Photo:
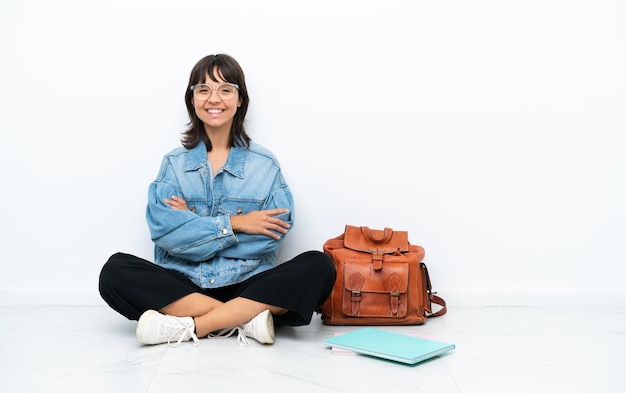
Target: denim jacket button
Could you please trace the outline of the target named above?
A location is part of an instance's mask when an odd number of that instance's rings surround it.
[[[209,284],[214,284],[215,280],[216,279],[213,278],[209,279]]]
[[[228,230],[224,227],[222,228],[222,232],[225,236],[226,235],[228,234]]]

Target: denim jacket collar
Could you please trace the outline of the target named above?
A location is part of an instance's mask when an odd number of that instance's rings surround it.
[[[234,176],[240,178],[244,178],[244,171],[246,155],[248,149],[245,147],[235,146],[231,148],[227,161],[223,167],[223,170],[230,173]],[[185,167],[185,171],[190,171],[197,170],[202,167],[207,165],[207,160],[208,162],[206,145],[201,141],[197,146],[190,150]]]

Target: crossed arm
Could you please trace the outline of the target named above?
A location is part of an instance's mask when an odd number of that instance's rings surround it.
[[[288,231],[290,224],[274,216],[289,212],[289,209],[280,208],[274,209],[253,211],[243,215],[230,216],[231,226],[234,232],[240,232],[250,234],[261,234],[277,240],[281,238],[280,234],[285,235]],[[187,205],[185,200],[176,196],[172,196],[171,199],[162,200],[174,210],[190,210]]]

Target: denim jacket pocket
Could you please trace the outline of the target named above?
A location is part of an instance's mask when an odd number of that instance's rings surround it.
[[[238,215],[244,215],[249,213],[252,211],[261,210],[263,207],[263,201],[247,199],[229,198],[221,203],[218,210],[220,214],[229,215],[227,216]]]

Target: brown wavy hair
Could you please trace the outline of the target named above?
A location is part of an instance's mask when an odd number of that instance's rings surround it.
[[[231,56],[224,54],[216,54],[207,56],[198,61],[191,71],[187,88],[185,94],[185,101],[190,121],[188,122],[189,128],[183,134],[181,142],[184,147],[191,149],[198,145],[202,140],[205,144],[208,152],[212,150],[212,145],[205,131],[204,124],[198,117],[192,102],[193,96],[193,92],[190,86],[200,83],[205,83],[207,74],[212,81],[217,82],[216,72],[219,77],[227,82],[237,84],[239,87],[238,92],[241,103],[236,112],[230,132],[229,141],[229,146],[248,146],[251,139],[246,132],[244,122],[249,103],[249,97],[247,91],[244,72],[238,62]]]

